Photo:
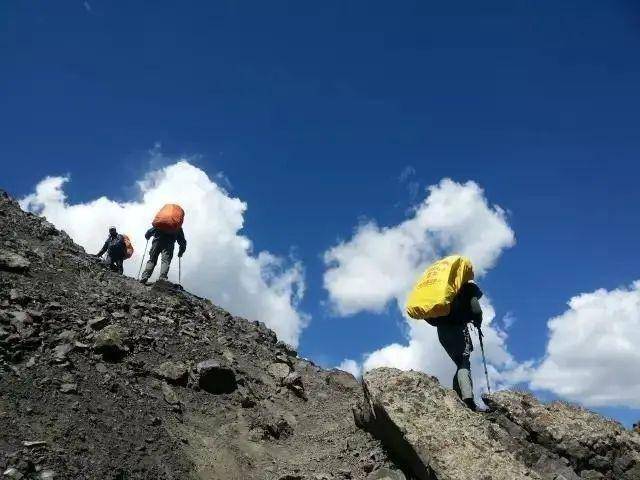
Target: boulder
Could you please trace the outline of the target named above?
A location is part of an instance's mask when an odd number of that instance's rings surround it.
[[[199,363],[197,366],[197,371],[199,375],[198,381],[200,388],[210,393],[218,394],[225,393],[230,393],[236,390],[237,384],[234,371],[217,360],[210,359]]]
[[[162,387],[162,392],[165,402],[171,405],[179,405],[180,401],[174,390],[167,384],[163,382]]]
[[[271,364],[267,367],[268,373],[275,378],[279,382],[283,381],[289,374],[291,370],[290,366],[286,363],[279,362],[275,362]]]
[[[290,389],[293,393],[302,398],[306,398],[304,387],[301,375],[297,372],[291,372],[287,377],[283,379],[282,384],[286,387]]]
[[[4,250],[0,250],[0,270],[22,273],[26,272],[30,267],[30,263],[27,259],[22,256],[10,251]]]
[[[177,362],[167,361],[162,363],[154,370],[154,374],[158,377],[174,385],[186,385],[188,377],[188,368],[183,362]]]
[[[419,480],[510,480],[523,478],[536,479],[542,478],[504,448],[493,436],[489,425],[480,414],[470,411],[457,397],[453,391],[440,386],[436,378],[414,371],[405,372],[390,368],[380,368],[367,372],[363,377],[367,415],[357,421],[364,426],[388,448],[407,469]]]
[[[106,360],[113,361],[117,361],[123,358],[129,351],[128,347],[125,345],[126,333],[123,329],[115,325],[109,325],[100,331],[96,336],[94,344],[94,350],[99,353],[101,353]]]

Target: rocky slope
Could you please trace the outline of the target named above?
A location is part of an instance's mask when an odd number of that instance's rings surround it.
[[[108,271],[44,219],[25,213],[5,195],[0,195],[0,446],[0,467],[6,478],[177,479],[361,479],[384,467],[394,468],[380,442],[354,425],[350,403],[361,394],[361,385],[347,372],[323,370],[300,357],[262,324],[238,318],[167,283],[148,287]]]
[[[168,282],[148,287],[108,271],[66,235],[41,218],[21,211],[16,203],[0,191],[0,455],[0,474],[11,479],[214,479],[325,480],[351,479],[384,480],[426,479],[451,480],[480,479],[640,479],[639,435],[585,410],[559,403],[542,405],[529,395],[504,391],[485,398],[492,411],[484,414],[468,412],[451,391],[441,387],[435,378],[415,372],[381,369],[367,373],[362,384],[346,372],[322,369],[300,357],[261,323],[238,318]]]

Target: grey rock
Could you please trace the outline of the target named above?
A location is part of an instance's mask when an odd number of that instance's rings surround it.
[[[39,479],[42,480],[53,480],[56,476],[54,471],[52,470],[42,470],[39,475]]]
[[[414,371],[405,372],[389,368],[379,368],[366,373],[363,379],[366,399],[371,411],[368,430],[383,442],[411,472],[419,480],[429,480],[436,478],[443,480],[476,480],[484,478],[495,480],[510,480],[522,478],[541,479],[539,475],[525,465],[493,438],[488,425],[479,414],[472,412],[462,404],[453,391],[441,387],[436,378]]]
[[[109,324],[110,322],[108,318],[104,316],[100,316],[102,317],[97,317],[92,319],[87,323],[87,327],[93,330],[97,331],[101,330]]]
[[[57,335],[56,338],[57,341],[61,341],[72,342],[74,341],[76,337],[76,333],[74,331],[68,330],[64,330],[64,331]]]
[[[9,297],[11,302],[20,304],[24,305],[28,302],[30,298],[17,289],[14,288],[9,291]]]
[[[10,467],[3,472],[3,477],[7,479],[15,480],[19,480],[25,477],[24,476],[20,471],[19,472],[16,468]]]
[[[102,354],[105,359],[111,361],[118,361],[128,353],[129,349],[125,344],[125,340],[127,335],[125,331],[116,325],[109,325],[100,331],[95,337],[94,348],[95,351]]]
[[[36,440],[34,441],[24,441],[23,440],[22,445],[29,448],[44,446],[48,443],[47,442],[42,440]]]
[[[267,367],[268,373],[280,382],[288,376],[291,371],[290,366],[286,363],[279,362],[275,362],[271,364]]]
[[[366,480],[406,480],[406,477],[401,470],[393,470],[386,468],[382,468],[369,474],[366,478]]]
[[[197,371],[199,375],[198,383],[200,387],[207,392],[217,394],[230,393],[237,389],[237,383],[233,369],[226,366],[216,360],[211,359],[199,363],[197,366]]]
[[[167,361],[160,364],[154,371],[155,375],[162,379],[166,380],[169,383],[177,385],[186,385],[188,377],[188,371],[187,367],[184,363],[180,362]]]
[[[66,343],[58,345],[54,348],[53,357],[56,362],[62,362],[66,361],[68,355],[74,348],[72,344]]]
[[[29,270],[30,266],[30,262],[22,256],[10,251],[4,250],[0,250],[0,270],[23,273]]]
[[[284,386],[285,386],[294,392],[298,396],[305,399],[305,392],[303,383],[301,375],[297,372],[291,372],[282,382]]]
[[[603,474],[597,471],[593,470],[583,470],[581,473],[580,478],[584,480],[599,480],[604,478]]]
[[[64,383],[60,386],[59,391],[64,394],[73,394],[77,393],[78,389],[78,385],[75,383]]]
[[[180,401],[177,395],[171,386],[163,382],[162,387],[162,392],[165,402],[171,405],[179,405]]]
[[[558,479],[562,478],[566,480],[580,480],[580,477],[568,466],[556,458],[547,455],[543,455],[539,459],[532,467],[535,471],[543,476],[543,478],[554,478]]]

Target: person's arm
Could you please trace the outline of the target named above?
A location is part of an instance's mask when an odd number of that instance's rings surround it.
[[[155,227],[151,227],[150,230],[149,228],[145,234],[145,239],[148,240],[154,235],[156,231]]]
[[[102,248],[96,255],[98,257],[100,257],[107,251],[108,247],[108,243],[109,243],[108,239],[107,239],[104,244]]]
[[[186,251],[186,247],[187,243],[185,238],[184,233],[182,228],[180,228],[176,239],[178,243],[179,246],[178,257],[181,257],[184,253]]]
[[[482,310],[479,301],[478,297],[473,296],[470,301],[471,311],[471,320],[473,324],[476,328],[480,328],[482,321]]]

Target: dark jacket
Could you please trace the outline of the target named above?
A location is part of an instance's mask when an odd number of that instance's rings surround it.
[[[472,322],[476,325],[482,324],[482,312],[479,301],[483,294],[479,287],[474,282],[467,282],[459,290],[451,304],[450,312],[448,315],[427,320],[431,325],[436,326],[441,322],[455,322],[464,324]]]
[[[107,238],[102,248],[98,253],[97,256],[102,256],[107,250],[112,258],[124,257],[125,251],[125,244],[123,235],[117,233],[115,237],[112,237],[110,234]]]
[[[182,227],[176,233],[170,233],[162,231],[154,227],[152,227],[145,233],[145,237],[147,240],[154,236],[154,241],[157,240],[163,243],[169,244],[177,241],[179,248],[178,256],[181,256],[186,250],[186,246],[187,244]]]

